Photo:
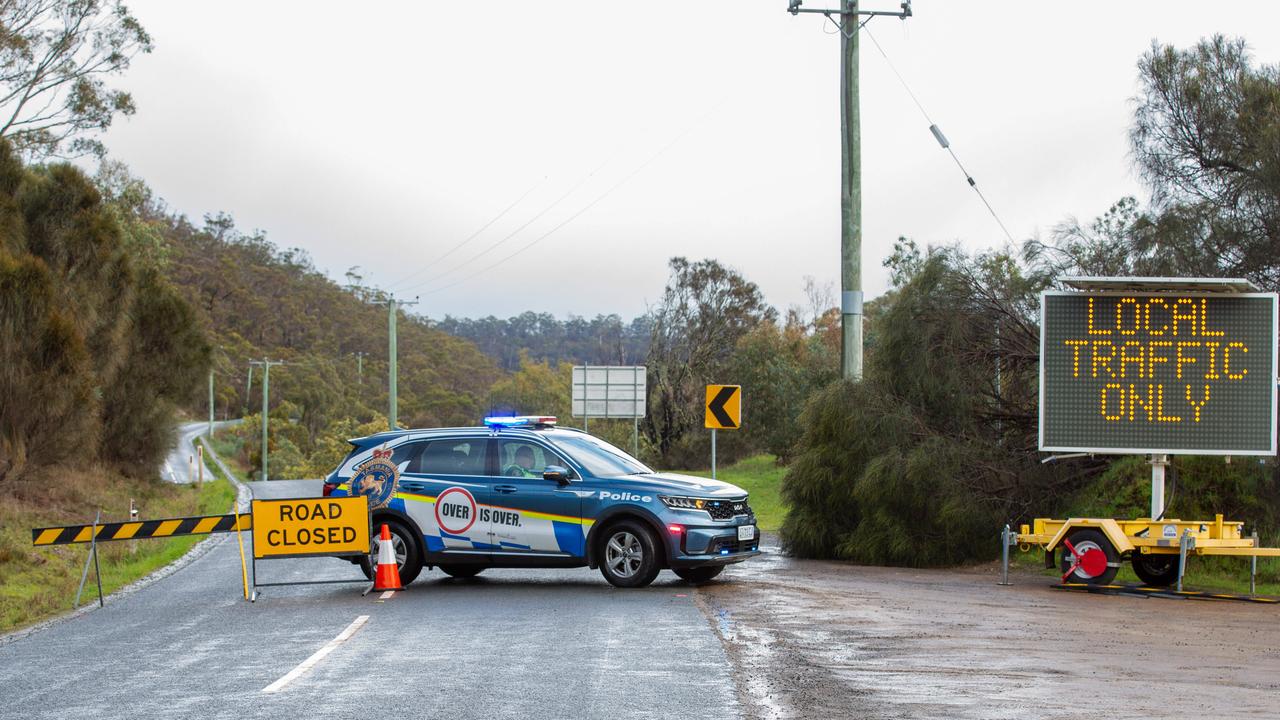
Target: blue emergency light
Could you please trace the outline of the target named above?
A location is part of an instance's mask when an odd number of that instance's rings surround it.
[[[484,424],[491,429],[529,427],[543,427],[556,425],[558,418],[551,416],[507,416],[503,417],[488,417],[484,418]]]

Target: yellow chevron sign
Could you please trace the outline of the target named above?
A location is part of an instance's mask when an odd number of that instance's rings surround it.
[[[82,543],[89,543],[95,539],[99,542],[117,540],[128,540],[230,532],[252,529],[252,517],[247,514],[229,514],[212,516],[201,516],[125,522],[102,523],[95,526],[91,524],[32,529],[33,546],[43,546]]]
[[[705,417],[705,428],[725,430],[735,430],[740,428],[741,422],[741,385],[706,385]]]

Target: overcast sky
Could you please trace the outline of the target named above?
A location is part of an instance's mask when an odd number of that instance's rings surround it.
[[[208,212],[227,211],[244,230],[261,229],[281,247],[301,247],[336,280],[357,265],[368,282],[420,300],[418,311],[430,316],[510,316],[526,310],[582,315],[641,313],[662,294],[668,257],[717,258],[756,282],[779,309],[802,302],[806,274],[839,290],[839,42],[820,15],[789,16],[786,0],[385,2],[359,3],[131,0],[130,7],[155,39],[155,53],[138,59],[121,84],[133,91],[139,112],[110,130],[106,144],[174,208],[197,221]],[[945,134],[1018,242],[1073,216],[1093,218],[1126,193],[1146,198],[1132,170],[1127,142],[1138,59],[1154,39],[1184,47],[1213,32],[1244,36],[1261,62],[1280,61],[1280,4],[1269,2],[1068,2],[915,0],[913,19],[878,18],[867,26]],[[865,34],[862,49],[864,284],[869,298],[888,287],[882,263],[900,234],[921,243],[987,248],[1008,242]],[[897,9],[895,0],[864,0],[863,9]]]

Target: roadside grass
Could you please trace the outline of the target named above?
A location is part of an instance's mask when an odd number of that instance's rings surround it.
[[[781,497],[781,484],[787,468],[777,465],[775,456],[764,454],[746,458],[732,465],[717,469],[717,479],[739,486],[749,493],[749,502],[756,515],[758,524],[762,531],[777,532],[786,516],[786,508]],[[679,470],[674,472],[708,478],[712,475],[709,470]]]
[[[1187,572],[1184,578],[1184,589],[1240,594],[1249,594],[1249,558],[1210,558],[1192,557],[1188,561]],[[1280,558],[1259,558],[1256,591],[1257,595],[1280,596]],[[1023,553],[1011,548],[1011,567],[1042,574],[1049,577],[1060,578],[1061,572],[1043,567],[1043,551],[1036,549]],[[1115,581],[1120,584],[1141,583],[1127,560],[1123,560]]]
[[[234,432],[223,429],[215,429],[211,442],[202,436],[201,441],[206,443],[216,452],[218,456],[237,477],[242,482],[253,481],[252,470],[243,460],[243,439]],[[210,466],[215,465],[210,460]]]
[[[37,470],[5,489],[9,497],[0,506],[0,634],[70,611],[90,545],[82,544],[35,548],[31,543],[31,529],[37,527],[92,523],[97,509],[102,508],[102,522],[127,521],[130,497],[135,500],[140,520],[229,513],[236,490],[224,479],[206,481],[201,488],[164,482],[157,477],[146,479],[130,478],[103,468],[49,468]],[[104,542],[98,546],[104,594],[114,591],[179,558],[206,535],[175,538]],[[91,568],[80,603],[96,602],[96,586]]]

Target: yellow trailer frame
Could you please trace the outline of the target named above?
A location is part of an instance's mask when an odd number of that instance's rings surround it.
[[[1008,547],[1016,546],[1025,553],[1036,546],[1045,552],[1046,567],[1055,567],[1054,556],[1056,549],[1064,546],[1074,553],[1069,537],[1077,530],[1090,529],[1101,533],[1114,548],[1116,556],[1133,558],[1148,555],[1177,555],[1176,580],[1178,591],[1182,591],[1182,581],[1188,555],[1251,557],[1251,594],[1253,590],[1257,557],[1280,557],[1280,548],[1261,547],[1256,534],[1244,536],[1244,522],[1226,521],[1220,513],[1211,521],[1191,521],[1175,519],[1152,519],[1076,518],[1060,519],[1036,518],[1031,525],[1022,524],[1016,534],[1007,527],[1003,534],[1004,554],[1004,584],[1008,584]],[[1114,567],[1119,563],[1107,563]]]
[[[1032,525],[1022,525],[1015,537],[1016,544],[1025,552],[1035,545],[1049,552],[1057,549],[1070,532],[1079,528],[1094,528],[1102,532],[1121,555],[1136,552],[1143,554],[1177,554],[1181,552],[1185,537],[1195,541],[1186,549],[1189,554],[1265,557],[1280,557],[1280,548],[1259,547],[1257,538],[1243,536],[1243,522],[1225,521],[1220,513],[1212,521],[1193,521],[1143,518],[1131,520],[1106,518],[1034,519]]]

